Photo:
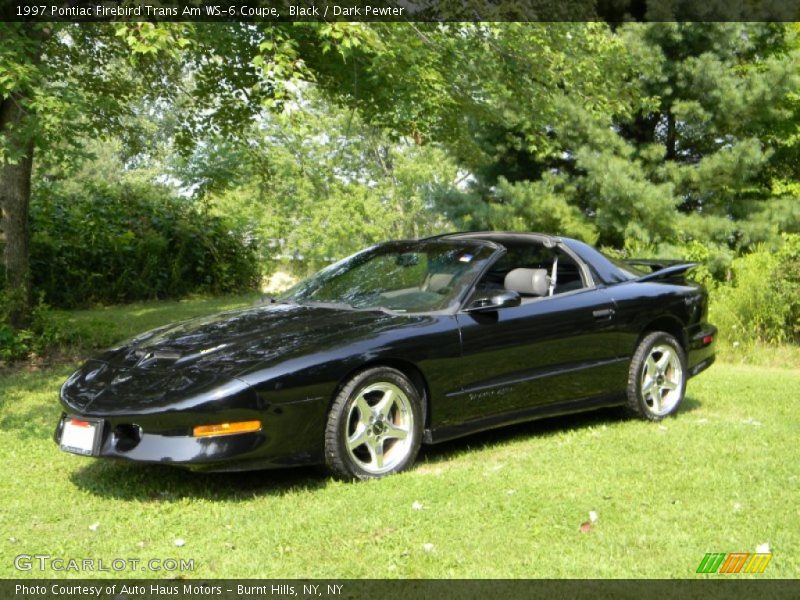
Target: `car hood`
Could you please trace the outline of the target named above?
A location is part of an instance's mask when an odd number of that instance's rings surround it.
[[[342,343],[342,332],[346,330],[348,343],[374,335],[376,331],[415,321],[425,317],[392,314],[382,311],[365,311],[292,304],[272,304],[193,319],[150,331],[87,362],[62,386],[62,401],[72,409],[111,412],[135,408],[154,407],[183,402],[188,398],[217,397],[235,395],[237,385],[247,388],[245,383],[236,379],[238,375],[257,366],[267,366],[276,361],[329,348]]]
[[[298,347],[323,344],[332,338],[340,337],[344,326],[350,335],[369,330],[379,324],[407,320],[411,318],[379,311],[360,311],[347,309],[293,304],[272,304],[192,319],[148,332],[100,358],[108,363],[145,366],[156,365],[175,367],[195,362],[211,363],[235,360],[262,361],[296,351]]]

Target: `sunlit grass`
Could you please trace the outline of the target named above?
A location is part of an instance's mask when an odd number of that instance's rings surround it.
[[[242,295],[147,302],[102,307],[89,310],[61,311],[53,311],[53,318],[57,326],[61,340],[60,346],[66,351],[81,352],[107,347],[119,341],[164,324],[221,311],[250,306],[261,294],[251,293]]]
[[[737,342],[731,343],[722,339],[723,343],[717,347],[717,356],[726,363],[736,364],[774,367],[797,368],[800,364],[800,346],[788,344],[774,345],[759,343],[742,344]]]
[[[18,554],[47,554],[63,558],[195,559],[194,577],[691,577],[706,552],[755,551],[757,545],[768,543],[775,556],[762,577],[799,577],[800,459],[800,370],[718,364],[689,383],[687,401],[678,416],[657,424],[626,420],[616,409],[520,425],[425,449],[415,470],[380,481],[358,484],[336,483],[318,468],[225,475],[199,475],[161,466],[139,466],[77,457],[60,452],[50,438],[58,416],[57,390],[74,365],[19,369],[0,373],[0,459],[4,477],[0,492],[0,576],[79,576],[87,573],[17,572],[12,563]],[[77,323],[120,321],[115,335],[125,337],[169,319],[241,305],[244,298],[194,303],[160,303],[138,316],[148,305],[74,313]],[[579,531],[592,510],[599,516],[587,534]],[[177,574],[138,572],[136,576],[161,577]]]

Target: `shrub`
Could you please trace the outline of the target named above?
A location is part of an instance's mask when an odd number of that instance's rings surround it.
[[[786,303],[787,333],[793,341],[800,342],[800,234],[783,234],[784,243],[777,253],[778,267],[778,276],[780,283],[781,293]]]
[[[5,324],[7,304],[5,294],[0,289],[0,363],[9,362],[27,357],[31,353],[42,354],[56,345],[62,340],[61,325],[56,320],[50,309],[41,298],[32,311],[31,323],[29,329],[16,330]]]
[[[54,306],[67,308],[97,303],[112,303],[181,296],[197,292],[220,293],[236,292],[254,288],[258,283],[260,274],[255,243],[229,227],[224,219],[209,214],[189,201],[172,195],[165,188],[150,184],[109,184],[90,182],[81,193],[63,192],[55,186],[42,186],[31,205],[31,270],[34,291],[43,293],[44,301]]]
[[[800,235],[783,235],[783,244],[776,253],[763,246],[748,254],[735,259],[730,266],[730,282],[717,286],[711,297],[710,317],[729,341],[748,344],[754,342],[779,343],[800,341]]]
[[[0,365],[27,356],[30,350],[30,343],[32,335],[28,330],[17,331],[4,324],[0,324]]]

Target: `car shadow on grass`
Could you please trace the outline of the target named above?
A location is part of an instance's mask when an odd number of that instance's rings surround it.
[[[318,466],[233,473],[197,473],[166,465],[145,465],[103,460],[94,460],[70,475],[71,481],[78,487],[94,495],[111,498],[144,502],[170,502],[188,498],[200,498],[212,501],[236,501],[251,500],[254,496],[282,495],[292,491],[307,491],[325,488],[332,481],[323,468]],[[471,451],[510,443],[523,438],[551,436],[574,430],[620,423],[629,419],[622,407],[611,407],[588,412],[549,418],[494,429],[432,446],[423,446],[418,461],[429,465],[444,462]],[[678,415],[694,411],[702,405],[699,401],[687,396],[682,405]]]
[[[541,438],[565,433],[570,431],[605,425],[619,424],[632,419],[623,406],[606,408],[525,422],[514,425],[504,426],[434,445],[422,447],[418,461],[433,464],[445,462],[460,455],[473,451],[535,437]],[[687,396],[683,401],[676,416],[689,413],[701,407],[701,402],[695,398]]]
[[[282,495],[292,491],[320,489],[329,484],[330,480],[320,467],[301,467],[277,470],[228,473],[198,473],[166,465],[137,464],[102,460],[95,460],[69,475],[74,485],[94,495],[110,498],[146,502],[170,502],[188,498],[200,498],[212,501],[236,501],[251,500],[254,496],[273,495]]]

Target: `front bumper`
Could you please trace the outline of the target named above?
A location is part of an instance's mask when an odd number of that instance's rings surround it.
[[[173,428],[169,431],[154,431],[147,419],[137,415],[105,417],[91,414],[91,418],[101,420],[100,440],[92,456],[145,463],[169,464],[199,471],[236,471],[286,467],[322,463],[324,458],[321,442],[323,433],[315,414],[326,406],[316,398],[304,401],[274,406],[263,411],[246,414],[217,415],[217,422],[257,419],[262,421],[262,430],[253,432],[205,437],[191,436],[191,426],[209,422],[208,415],[202,422],[192,422],[192,415],[184,415],[188,422],[182,428]],[[90,416],[72,412],[63,412],[54,432],[54,441],[60,445],[65,419],[70,417],[85,418]]]

